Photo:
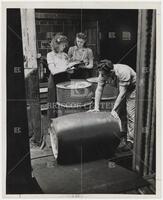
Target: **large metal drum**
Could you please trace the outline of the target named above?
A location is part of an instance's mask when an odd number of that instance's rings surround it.
[[[114,83],[110,81],[110,82],[108,81],[105,86],[103,92],[100,103],[100,110],[103,111],[111,111],[114,105],[114,103],[116,99],[118,94],[118,90],[115,86],[115,83]],[[91,77],[93,78],[89,78],[86,80],[90,83],[92,83],[93,99],[94,100],[96,88],[97,88],[98,78],[99,77]]]
[[[92,90],[92,83],[90,83],[86,81],[83,79],[75,79],[70,81],[57,84],[57,98],[58,112],[58,116],[60,116],[72,113],[85,111],[89,109],[92,102],[93,93]]]
[[[108,80],[105,86],[103,92],[101,100],[102,98],[102,100],[112,97],[116,97],[118,93],[118,89],[115,87],[115,83],[108,79]],[[95,94],[95,93],[97,86],[98,81],[98,77],[90,77],[92,78],[88,78],[87,81],[90,83],[92,83],[92,89],[94,96]]]
[[[51,126],[50,132],[52,147],[54,155],[57,159],[59,164],[68,164],[76,162],[81,162],[100,159],[103,158],[107,158],[113,155],[116,149],[119,144],[121,135],[121,127],[120,120],[115,119],[109,112],[99,112],[95,113],[85,112],[81,112],[83,113],[78,113],[60,117],[53,119]]]

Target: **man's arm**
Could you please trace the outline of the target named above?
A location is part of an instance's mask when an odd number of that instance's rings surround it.
[[[127,88],[126,86],[119,86],[119,93],[117,98],[114,104],[114,106],[112,110],[113,111],[117,111],[117,110],[119,107],[122,101],[125,97],[126,96]]]
[[[100,103],[101,98],[105,84],[105,80],[103,76],[102,78],[102,76],[100,73],[98,79],[98,83],[95,93],[95,105],[94,109],[89,111],[90,112],[98,112],[99,111]]]
[[[104,83],[98,82],[97,88],[95,94],[95,108],[94,109],[98,111],[99,110],[100,102],[104,87]]]

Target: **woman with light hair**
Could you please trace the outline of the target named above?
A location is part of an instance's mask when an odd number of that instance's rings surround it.
[[[68,81],[69,79],[69,73],[73,72],[71,71],[73,70],[69,69],[69,59],[68,55],[64,52],[64,50],[68,45],[68,40],[66,36],[62,34],[58,33],[53,38],[51,42],[51,45],[52,51],[47,54],[47,59],[48,67],[50,71],[50,74],[48,82],[48,116],[49,118],[53,118],[57,117],[57,107],[56,103],[57,99],[56,90],[56,84],[60,83],[61,82]]]

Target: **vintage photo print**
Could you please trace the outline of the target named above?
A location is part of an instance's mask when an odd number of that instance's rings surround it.
[[[28,197],[35,198],[62,197],[121,197],[126,198],[131,197],[160,197],[160,173],[160,149],[161,144],[160,137],[160,93],[156,93],[160,85],[160,44],[161,40],[160,25],[160,2],[112,2],[106,1],[88,2],[84,1],[46,2],[25,2],[2,2],[2,25],[4,29],[2,39],[2,75],[3,85],[2,94],[3,104],[2,149],[2,177],[3,197],[18,198]]]

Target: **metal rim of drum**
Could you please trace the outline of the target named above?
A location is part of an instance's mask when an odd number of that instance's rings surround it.
[[[90,77],[92,78],[88,78],[87,81],[93,84],[97,84],[98,82],[98,77]],[[105,101],[106,100],[113,100],[117,98],[117,96],[113,96],[111,97],[103,97],[100,99]],[[96,97],[92,97],[93,101],[95,98]],[[110,87],[113,87],[114,88],[111,84]]]
[[[57,99],[58,105],[59,105],[69,108],[75,108],[84,107],[86,103],[87,104],[90,104],[92,101],[92,95],[85,95],[87,94],[83,95],[85,96],[78,94],[77,90],[78,91],[89,90],[87,91],[91,92],[92,83],[88,83],[85,79],[79,79],[75,80],[73,79],[70,81],[64,82],[57,84]],[[75,87],[65,87],[66,84],[68,86],[72,84],[72,85],[74,84]],[[73,93],[70,93],[74,91],[74,95],[70,95]],[[79,84],[79,85],[75,85],[76,83]],[[81,87],[80,85],[81,84]],[[77,92],[77,95],[76,93]],[[68,104],[70,105],[67,105]],[[72,106],[73,105],[75,106]]]
[[[86,84],[87,84],[87,85],[81,88],[78,89],[83,89],[91,86],[93,84],[89,82],[84,79],[71,79],[71,81],[70,81],[59,83],[55,86],[58,88],[70,90],[77,89],[79,88],[74,87],[76,88],[68,88],[63,85],[70,83],[71,83],[75,82],[73,83],[79,83],[77,82],[81,83],[79,82],[83,83],[82,82]]]
[[[87,82],[92,83],[97,83],[98,81],[98,77],[92,77],[87,79],[86,78]]]
[[[79,105],[81,104],[76,105],[78,106],[71,106],[65,105],[61,103],[57,102],[57,105],[62,107],[63,108],[73,108],[71,109],[76,108],[81,108],[86,107],[92,105],[92,102],[87,103]],[[74,105],[76,104],[74,103],[73,103]]]

